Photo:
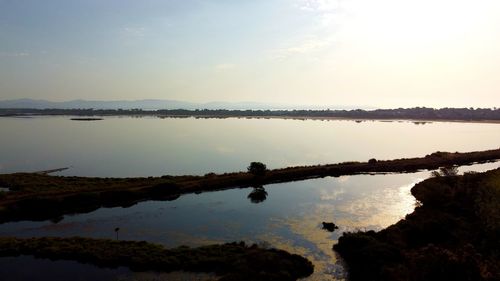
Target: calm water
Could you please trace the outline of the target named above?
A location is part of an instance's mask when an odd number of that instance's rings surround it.
[[[497,124],[433,123],[422,125],[405,122],[314,121],[247,119],[199,119],[111,118],[96,122],[77,122],[59,117],[25,119],[15,118],[0,119],[2,134],[0,142],[1,172],[32,171],[72,166],[62,174],[108,176],[142,176],[168,174],[185,174],[244,170],[250,161],[262,161],[272,167],[360,160],[420,156],[436,151],[467,151],[497,148],[500,140],[500,131]],[[315,263],[315,274],[308,280],[327,280],[344,279],[343,268],[331,248],[343,231],[362,229],[380,229],[396,222],[414,209],[415,201],[409,191],[415,183],[429,177],[429,171],[409,174],[365,175],[318,179],[265,186],[269,197],[258,205],[246,198],[252,189],[248,188],[182,196],[174,201],[159,202],[155,201],[144,202],[128,208],[103,208],[88,214],[66,216],[61,222],[19,222],[0,225],[0,235],[25,237],[40,236],[80,236],[104,238],[114,238],[114,227],[120,227],[120,240],[146,240],[170,246],[188,245],[195,246],[207,244],[242,240],[280,248],[306,256]],[[133,278],[134,274],[124,269],[107,270],[94,268],[90,271],[101,280]],[[13,270],[28,265],[37,268],[48,261],[25,258],[19,259],[0,259],[0,263]],[[481,171],[499,167],[498,162],[460,168],[461,171],[470,170]],[[333,221],[341,228],[332,233],[321,230],[321,221]],[[78,271],[93,266],[71,263],[72,270]]]
[[[67,117],[42,117],[38,118],[0,118],[0,173],[45,170],[71,166],[63,175],[106,176],[151,176],[169,174],[203,174],[209,172],[221,172],[245,170],[251,161],[260,161],[272,168],[295,165],[330,163],[346,161],[365,161],[371,158],[384,159],[419,156],[438,151],[466,151],[498,148],[500,139],[500,124],[456,123],[445,123],[437,122],[420,125],[409,122],[387,122],[367,121],[359,123],[352,121],[335,121],[264,119],[207,119],[107,118],[101,121],[72,121]]]
[[[120,281],[157,281],[161,280],[178,281],[185,281],[210,280],[214,278],[209,274],[197,274],[182,272],[163,273],[151,272],[131,272],[128,268],[122,267],[112,269],[108,268],[100,268],[92,265],[79,263],[74,261],[53,261],[46,259],[37,259],[30,256],[22,256],[20,257],[4,257],[0,258],[0,275],[2,281],[18,281],[22,280],[37,281],[107,281],[111,280]]]

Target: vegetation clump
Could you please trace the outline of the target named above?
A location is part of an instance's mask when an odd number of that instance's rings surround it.
[[[458,167],[456,166],[448,166],[444,167],[440,167],[439,170],[435,171],[434,171],[430,174],[435,177],[441,177],[441,176],[445,177],[456,176],[458,173]]]
[[[322,228],[330,232],[332,232],[339,228],[335,223],[331,222],[322,222]]]
[[[78,237],[66,238],[42,237],[29,239],[11,238],[0,238],[0,256],[32,255],[39,258],[43,258],[73,260],[105,267],[127,266],[135,271],[145,271],[150,270],[167,272],[180,270],[194,272],[213,272],[222,277],[218,280],[294,280],[309,276],[313,271],[313,263],[302,257],[282,250],[261,248],[256,245],[247,246],[244,242],[204,246],[196,248],[182,247],[166,249],[160,245],[145,242],[127,241],[118,241],[106,239],[95,239]]]
[[[266,165],[260,162],[251,162],[247,169],[249,173],[250,173],[257,176],[262,176],[266,174],[267,169]]]
[[[389,281],[404,280],[418,281],[447,280],[465,281],[474,280],[489,281],[500,280],[500,245],[497,240],[500,235],[500,168],[486,173],[467,173],[463,176],[433,177],[415,185],[411,192],[422,204],[416,208],[414,212],[399,222],[379,232],[372,231],[344,233],[334,248],[345,260],[349,268],[350,280],[385,280]]]

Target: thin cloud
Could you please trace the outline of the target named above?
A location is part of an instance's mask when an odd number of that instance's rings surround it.
[[[144,37],[146,34],[146,28],[142,27],[134,27],[126,26],[128,27],[123,27],[121,30],[121,34],[124,35],[132,37]]]
[[[218,64],[214,66],[214,69],[217,71],[223,71],[233,69],[237,66],[236,65],[231,63],[220,63],[222,64]]]
[[[296,45],[285,48],[278,49],[271,51],[271,57],[275,59],[284,59],[296,55],[304,55],[320,51],[326,48],[331,45],[331,40],[313,39],[308,39]]]
[[[284,48],[276,49],[271,52],[271,57],[275,59],[283,59],[297,55],[305,55],[321,51],[331,46],[335,40],[335,36],[331,35],[336,31],[336,26],[338,23],[338,18],[341,13],[341,0],[297,0],[295,7],[309,14],[313,18],[313,22],[310,36],[306,39],[294,45]]]
[[[339,15],[340,17],[343,11],[341,0],[299,0],[295,5],[295,7],[307,13],[312,13],[316,19],[316,25],[318,29],[328,29],[337,23]]]
[[[340,5],[340,0],[299,0],[297,4],[295,5],[300,9],[306,11],[324,12],[331,11],[338,9]]]
[[[30,56],[30,53],[26,52],[0,52],[0,57],[25,57]]]

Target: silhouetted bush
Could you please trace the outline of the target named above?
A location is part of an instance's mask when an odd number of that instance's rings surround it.
[[[261,176],[265,174],[267,169],[266,165],[260,162],[252,162],[251,161],[250,166],[247,167],[248,172],[254,175]]]
[[[445,177],[452,176],[456,176],[458,173],[458,167],[456,166],[447,166],[445,167],[440,167],[439,170],[435,171],[434,171],[430,174],[435,177],[439,177],[441,176]]]

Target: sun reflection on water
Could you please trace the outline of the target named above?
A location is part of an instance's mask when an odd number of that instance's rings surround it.
[[[371,229],[381,229],[395,223],[413,211],[416,203],[416,199],[411,194],[410,190],[415,184],[423,180],[423,178],[415,180],[410,183],[394,188],[388,187],[369,194],[368,193],[345,204],[340,204],[335,208],[338,212],[346,214],[339,219],[339,224],[345,226],[348,231]]]
[[[351,180],[351,177],[339,177],[333,185],[319,187],[317,191],[319,200],[303,207],[303,211],[296,216],[276,218],[270,219],[267,231],[257,238],[267,242],[274,247],[280,248],[306,257],[314,263],[315,269],[314,274],[303,280],[346,280],[346,274],[342,261],[332,249],[333,244],[337,243],[338,238],[344,231],[350,231],[372,229],[381,229],[395,223],[413,211],[416,201],[409,191],[417,183],[425,178],[412,178],[411,183],[398,186],[384,186],[375,188],[354,198],[348,194],[346,188],[342,186]],[[331,233],[321,228],[322,221],[330,222],[334,221],[340,228]]]

